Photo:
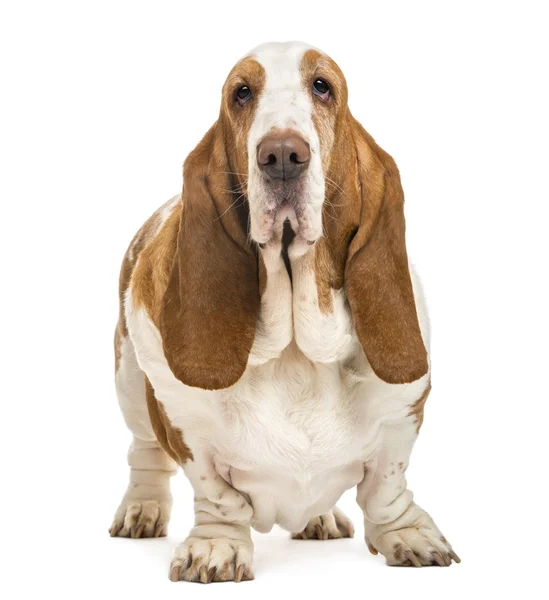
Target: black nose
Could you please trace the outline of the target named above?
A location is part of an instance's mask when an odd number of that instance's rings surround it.
[[[257,159],[259,168],[267,175],[273,178],[288,180],[298,177],[308,168],[310,157],[310,151],[309,144],[300,136],[296,133],[290,130],[274,130],[262,139],[257,148]]]

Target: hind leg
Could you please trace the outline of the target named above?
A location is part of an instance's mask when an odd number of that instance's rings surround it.
[[[131,339],[127,335],[119,345],[118,359],[115,379],[119,403],[126,423],[133,435],[133,440],[128,451],[128,462],[130,469],[129,484],[116,513],[109,531],[111,536],[138,538],[166,536],[172,504],[169,478],[177,472],[177,465],[161,448],[153,431],[148,412],[145,393],[145,377],[138,365]]]

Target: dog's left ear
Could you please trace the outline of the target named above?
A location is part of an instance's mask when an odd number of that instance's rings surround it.
[[[217,122],[185,161],[181,217],[175,255],[164,298],[159,328],[167,361],[174,375],[186,385],[210,390],[223,389],[235,384],[245,371],[254,339],[260,301],[257,256],[253,247],[248,243],[246,231],[248,216],[239,195],[231,193],[231,182],[228,177],[229,167],[220,123]]]
[[[358,122],[349,115],[357,153],[359,194],[361,198],[361,213],[359,227],[350,245],[345,271],[345,289],[352,312],[357,336],[376,375],[386,382],[394,384],[408,383],[418,379],[428,372],[428,360],[419,325],[409,269],[405,241],[404,198],[398,170],[392,158],[380,148]]]

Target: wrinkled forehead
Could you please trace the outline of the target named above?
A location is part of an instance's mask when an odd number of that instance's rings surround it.
[[[224,91],[228,93],[233,92],[238,85],[251,85],[255,96],[282,94],[286,96],[290,93],[302,91],[312,84],[311,78],[318,77],[326,79],[332,88],[332,93],[338,107],[347,102],[347,88],[344,75],[333,59],[315,47],[301,42],[272,42],[258,46],[252,50],[237,62],[229,74],[224,85]]]
[[[254,59],[263,67],[265,74],[265,91],[294,91],[301,88],[303,84],[302,74],[305,55],[312,50],[314,55],[318,56],[322,54],[319,50],[307,44],[299,42],[287,42],[285,43],[269,43],[261,45],[249,52],[247,56]]]

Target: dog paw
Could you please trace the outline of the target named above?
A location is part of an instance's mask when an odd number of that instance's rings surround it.
[[[195,537],[190,537],[176,548],[170,565],[170,581],[187,581],[204,583],[230,581],[240,582],[254,579],[252,568],[253,550],[252,543],[223,537],[207,539]]]
[[[416,567],[433,566],[450,566],[453,561],[457,563],[462,562],[449,543],[436,527],[430,518],[423,519],[411,526],[392,531],[386,531],[376,536],[376,526],[367,535],[368,547],[373,554],[381,553],[386,559],[388,566],[412,566]]]
[[[352,538],[354,535],[354,528],[352,523],[339,508],[335,507],[329,512],[321,515],[310,520],[303,532],[291,534],[293,539],[300,539],[307,540],[312,539],[323,540],[345,538]]]
[[[123,502],[117,511],[112,524],[109,530],[111,537],[142,538],[163,537],[167,535],[167,528],[171,511],[171,501],[146,500],[148,501],[133,501]]]

